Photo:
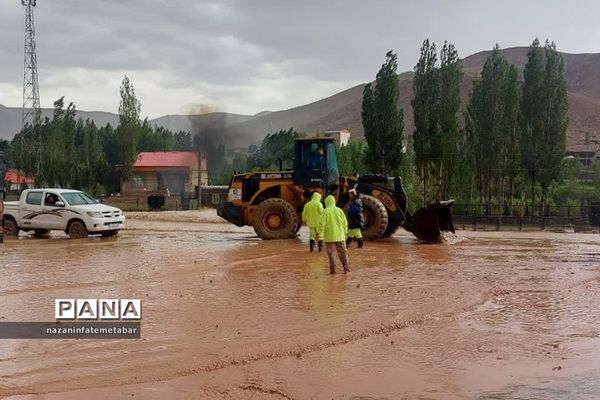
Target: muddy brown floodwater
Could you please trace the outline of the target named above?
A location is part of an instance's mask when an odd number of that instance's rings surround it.
[[[269,242],[256,239],[251,229],[239,229],[226,224],[155,221],[148,219],[128,220],[128,229],[116,238],[72,241],[60,234],[48,239],[25,237],[0,244],[0,321],[53,321],[55,298],[141,298],[143,303],[142,340],[0,340],[0,395],[13,399],[329,399],[589,399],[600,398],[600,236],[596,234],[510,233],[459,232],[462,240],[451,245],[422,245],[403,232],[388,240],[350,249],[352,273],[329,276],[325,253],[308,253],[305,227],[297,240]]]

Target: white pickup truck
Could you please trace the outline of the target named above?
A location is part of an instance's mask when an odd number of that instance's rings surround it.
[[[115,235],[124,225],[125,217],[120,209],[102,204],[88,194],[80,191],[64,189],[31,189],[23,191],[19,201],[9,202],[4,203],[4,214],[3,218],[5,235],[12,236],[17,236],[20,230],[27,231],[33,230],[36,236],[46,235],[50,230],[60,230],[65,232],[72,238],[84,238],[91,234],[100,234],[106,237]]]

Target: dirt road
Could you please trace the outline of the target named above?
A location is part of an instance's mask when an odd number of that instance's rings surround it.
[[[143,303],[142,340],[0,340],[0,395],[15,399],[182,399],[186,398],[234,399],[592,399],[600,392],[600,236],[589,234],[496,233],[460,232],[464,240],[452,245],[420,245],[407,234],[350,251],[352,273],[329,276],[325,254],[308,253],[305,228],[298,240],[271,242],[256,240],[252,230],[216,223],[173,223],[143,217],[128,220],[128,229],[117,238],[72,241],[59,234],[50,239],[23,238],[0,245],[0,321],[53,321],[55,298],[141,298]]]

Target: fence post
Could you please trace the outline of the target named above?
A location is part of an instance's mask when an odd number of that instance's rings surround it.
[[[496,218],[496,231],[499,231],[500,229],[500,218],[498,215]]]
[[[519,230],[521,233],[522,229],[523,221],[521,216],[519,216]]]
[[[473,231],[476,231],[477,229],[477,217],[475,214],[473,217]]]

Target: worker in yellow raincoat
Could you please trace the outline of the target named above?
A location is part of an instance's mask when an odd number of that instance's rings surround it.
[[[310,242],[309,246],[311,253],[314,249],[315,244],[318,244],[318,250],[321,251],[323,243],[322,238],[322,233],[319,229],[319,226],[324,209],[321,200],[321,193],[315,192],[312,196],[310,201],[304,206],[302,214],[302,220],[309,228]]]
[[[320,229],[323,233],[323,240],[324,240],[328,256],[331,274],[335,274],[336,257],[336,253],[341,262],[345,273],[350,271],[348,255],[346,244],[346,237],[348,233],[348,224],[346,216],[343,210],[336,206],[334,197],[330,195],[325,198],[325,208],[322,215]]]

